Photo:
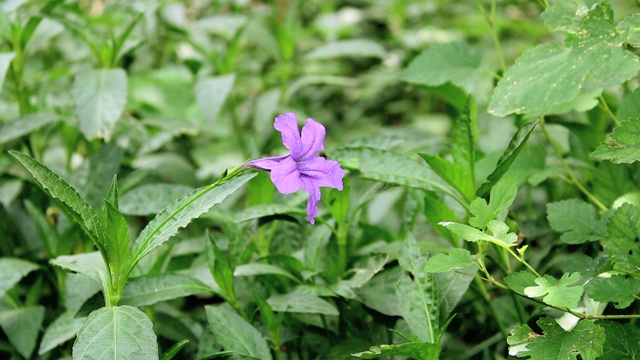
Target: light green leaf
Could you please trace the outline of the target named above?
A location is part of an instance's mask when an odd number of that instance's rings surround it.
[[[69,177],[69,184],[76,189],[83,199],[94,209],[99,209],[103,207],[105,198],[108,193],[114,177],[118,172],[123,159],[124,150],[117,145],[116,142],[111,142],[92,154],[77,168],[73,172]]]
[[[120,211],[113,205],[109,202],[105,200],[104,217],[104,223],[110,230],[106,232],[107,236],[105,242],[106,252],[110,270],[114,279],[119,279],[132,255],[130,247],[130,240],[126,221]]]
[[[599,302],[612,302],[616,308],[621,309],[627,308],[634,300],[634,295],[638,287],[638,281],[632,278],[628,278],[621,275],[617,275],[609,278],[596,279],[587,284],[585,291],[588,296]]]
[[[478,80],[483,71],[481,66],[482,54],[478,51],[471,48],[466,42],[453,42],[434,45],[416,57],[400,75],[400,79],[415,84],[430,86],[437,86],[445,83],[450,82],[464,89],[468,92],[472,92],[477,86]]]
[[[584,0],[565,0],[561,1],[556,1],[541,14],[545,24],[550,30],[557,31],[561,31],[566,33],[575,34],[581,30],[580,24],[582,20],[587,14],[589,12],[589,8]]]
[[[42,113],[38,113],[26,115],[14,120],[0,124],[0,145],[19,138],[32,132],[48,124],[56,122],[60,120],[60,117],[54,113],[48,113],[44,112]]]
[[[215,335],[216,339],[225,350],[243,357],[258,359],[272,359],[268,345],[260,333],[252,325],[248,323],[241,317],[231,310],[218,306],[205,306],[207,319]]]
[[[530,356],[530,360],[547,360],[551,359],[564,360],[575,360],[578,353],[585,360],[594,360],[603,354],[603,345],[605,341],[605,332],[603,328],[588,320],[581,320],[571,331],[566,331],[560,327],[554,319],[546,317],[537,321],[544,334],[537,334],[526,324],[513,329],[507,340],[509,346],[509,355],[520,357]]]
[[[350,278],[343,280],[331,285],[330,289],[337,294],[345,298],[355,299],[359,298],[354,290],[364,286],[372,279],[374,275],[383,269],[389,258],[387,254],[381,254],[371,253],[366,259],[366,263],[361,265],[360,264],[353,267],[349,271],[352,275]]]
[[[367,351],[351,354],[352,356],[367,359],[374,359],[379,357],[398,356],[404,356],[415,359],[428,360],[436,360],[439,358],[440,350],[439,346],[436,344],[426,342],[424,343],[409,343],[394,345],[387,345],[373,346]]]
[[[454,162],[466,170],[472,186],[475,188],[475,164],[476,160],[475,149],[475,135],[477,132],[477,119],[475,107],[475,103],[471,97],[468,97],[464,108],[459,116],[455,120],[451,135],[452,137],[451,152]]]
[[[640,160],[640,118],[632,118],[621,121],[620,126],[614,129],[612,133],[608,135],[606,140],[598,146],[591,156],[596,160],[609,160],[617,164],[624,163],[631,163]]]
[[[469,224],[480,229],[485,228],[489,223],[493,219],[504,210],[508,209],[515,199],[518,191],[517,184],[514,177],[500,179],[491,189],[490,194],[490,201],[488,205],[485,199],[478,197],[470,204],[470,211],[474,216],[470,217]]]
[[[315,295],[303,293],[290,293],[286,294],[271,296],[267,301],[274,311],[298,313],[308,313],[328,315],[332,315],[337,316],[339,313],[335,306]]]
[[[202,293],[211,293],[213,290],[200,281],[192,277],[186,275],[169,273],[163,273],[158,275],[147,275],[129,279],[125,288],[121,303],[126,305],[137,306],[142,306],[151,305],[159,302]]]
[[[578,244],[601,239],[606,233],[606,219],[597,219],[595,207],[581,200],[575,199],[569,199],[547,204],[547,218],[552,229],[562,232],[561,240],[569,244]]]
[[[489,224],[490,228],[488,229],[496,232],[491,235],[481,231],[473,227],[463,224],[451,222],[441,222],[440,225],[445,227],[455,233],[463,239],[472,242],[476,242],[481,240],[490,242],[504,248],[508,248],[515,245],[515,242],[518,236],[513,233],[508,233],[508,226],[502,222],[493,219]]]
[[[80,124],[80,129],[85,136],[89,139],[93,139],[97,137],[109,139],[116,122],[120,117],[127,100],[127,73],[122,69],[117,68],[115,69],[105,69],[93,70],[77,75],[71,91],[75,106],[76,113]]]
[[[607,225],[607,235],[602,239],[602,244],[611,261],[615,263],[616,268],[629,271],[640,274],[640,207],[625,203],[615,211],[615,212],[609,219]]]
[[[50,260],[51,264],[56,265],[68,270],[89,276],[91,278],[101,285],[107,285],[107,277],[106,268],[99,252],[89,252],[91,253],[86,253],[71,255],[58,256],[57,258]]]
[[[198,217],[209,210],[213,206],[220,203],[230,195],[237,191],[242,185],[255,176],[255,174],[248,174],[234,178],[214,187],[210,186],[198,189],[191,193],[179,199],[167,207],[150,222],[141,232],[134,244],[134,264],[174,235],[180,228],[189,224],[193,218]]]
[[[455,163],[452,163],[447,160],[435,155],[424,153],[418,153],[429,165],[432,170],[446,182],[454,188],[469,201],[473,199],[475,195],[475,184],[472,183],[472,179],[469,175],[468,170]]]
[[[8,338],[10,342],[22,357],[29,359],[34,350],[42,322],[44,318],[45,308],[39,305],[30,307],[9,310],[0,313],[0,326]]]
[[[620,323],[612,321],[599,321],[597,324],[604,329],[606,339],[603,348],[603,355],[597,359],[600,360],[622,360],[620,359],[630,360],[637,359],[640,354],[640,330],[634,323]]]
[[[637,56],[627,51],[621,46],[625,40],[622,34],[616,32],[613,22],[613,14],[609,4],[599,3],[580,22],[580,31],[566,39],[565,46],[544,44],[527,51],[507,70],[494,91],[489,106],[489,113],[498,116],[504,116],[512,113],[526,114],[530,117],[566,112],[566,105],[574,100],[581,92],[585,86],[608,86],[622,83],[634,77],[640,69],[640,62]]]
[[[445,323],[450,315],[462,298],[467,292],[470,284],[474,278],[474,276],[478,269],[476,265],[469,265],[469,266],[456,270],[435,274],[436,286],[438,294],[440,322],[441,324]]]
[[[469,250],[457,248],[453,248],[448,250],[448,254],[438,254],[430,258],[427,262],[424,268],[424,272],[442,273],[450,270],[459,269],[475,264],[471,257]]]
[[[152,323],[144,312],[134,307],[128,306],[102,307],[90,313],[79,332],[73,348],[73,360],[102,359],[145,360],[158,359],[158,346]]]
[[[536,276],[529,272],[525,271],[521,271],[519,272],[513,273],[505,277],[504,280],[511,290],[521,295],[525,296],[525,289],[536,285]]]
[[[8,52],[6,53],[0,53],[0,93],[1,93],[6,73],[16,53],[12,52]]]
[[[38,355],[42,355],[71,339],[75,337],[78,332],[81,328],[86,317],[81,317],[75,318],[73,312],[65,312],[50,324],[45,331],[38,351]]]
[[[289,272],[277,266],[269,264],[257,263],[253,263],[249,264],[238,265],[234,271],[234,276],[245,276],[268,275],[279,275],[284,276],[296,282],[300,282],[297,278]]]
[[[347,40],[341,40],[328,43],[312,50],[305,55],[305,58],[312,60],[326,59],[344,57],[372,57],[383,58],[386,54],[385,49],[378,43],[368,39],[349,39]]]
[[[394,268],[382,271],[374,276],[368,283],[358,290],[361,302],[368,307],[373,309],[383,314],[391,316],[402,316],[396,297],[396,285],[401,277],[404,276],[404,270],[400,267],[394,267]]]
[[[206,131],[214,128],[220,111],[232,89],[235,81],[235,74],[229,74],[229,75],[210,77],[199,79],[194,88],[197,103],[203,115],[202,129]]]
[[[27,261],[15,258],[0,258],[0,298],[3,297],[7,290],[11,289],[16,284],[25,276],[34,270],[38,269],[38,265]]]
[[[640,28],[640,14],[635,13],[626,17],[616,26],[616,30],[622,33],[625,42],[630,45],[634,47],[640,47],[640,31],[637,30]]]
[[[432,228],[441,236],[451,244],[456,244],[458,240],[456,236],[449,230],[438,225],[440,222],[453,220],[458,218],[454,211],[451,208],[436,192],[428,191],[424,193],[424,204],[423,208],[424,214]]]
[[[164,208],[172,203],[176,199],[184,196],[193,191],[193,188],[184,185],[159,183],[160,184],[148,184],[137,187],[124,194],[120,199],[119,204],[120,211],[124,214],[131,215],[143,216],[160,213]]]
[[[537,286],[531,286],[524,289],[525,295],[536,298],[543,297],[543,301],[551,306],[564,307],[571,309],[576,308],[583,294],[584,288],[580,286],[570,286],[580,281],[580,273],[573,273],[569,274],[563,274],[562,278],[558,280],[548,274],[534,280]]]

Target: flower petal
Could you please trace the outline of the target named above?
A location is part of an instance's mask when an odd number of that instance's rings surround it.
[[[306,192],[309,193],[309,198],[307,202],[307,219],[311,224],[315,224],[315,218],[318,213],[318,203],[321,199],[321,195],[320,188],[308,178],[303,178],[302,181],[303,187]]]
[[[273,157],[269,157],[255,160],[248,162],[246,166],[268,171],[269,171],[280,165],[279,164],[286,158],[290,156],[288,155],[287,156]]]
[[[295,192],[303,187],[303,185],[300,174],[297,167],[297,163],[290,156],[286,156],[276,166],[271,169],[270,177],[279,192],[285,194],[289,194]]]
[[[326,134],[326,130],[324,126],[311,118],[308,118],[302,129],[301,144],[300,151],[296,154],[292,154],[296,160],[305,160],[314,157],[319,152],[324,150],[323,140]]]
[[[285,113],[277,116],[274,123],[274,128],[281,133],[283,145],[290,150],[291,154],[295,157],[300,151],[301,145],[300,132],[298,126],[296,115],[293,113]]]
[[[303,162],[298,162],[298,169],[302,177],[310,180],[316,187],[331,187],[339,190],[343,190],[343,178],[345,174],[339,163],[333,160],[327,160],[322,157],[316,157]]]

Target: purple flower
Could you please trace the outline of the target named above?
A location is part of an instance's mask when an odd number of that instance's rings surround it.
[[[312,225],[318,212],[318,203],[321,197],[320,187],[331,187],[342,191],[343,187],[342,180],[345,174],[339,163],[335,161],[326,159],[316,154],[324,149],[323,141],[326,133],[324,126],[309,117],[300,134],[295,113],[286,113],[276,117],[273,127],[281,133],[284,146],[290,151],[289,155],[277,157],[269,157],[248,162],[248,166],[263,170],[270,171],[270,177],[279,192],[285,194],[290,194],[302,189],[310,195],[307,204],[307,219]]]

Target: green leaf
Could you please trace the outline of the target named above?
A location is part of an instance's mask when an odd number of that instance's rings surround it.
[[[348,212],[349,214],[350,196],[351,190],[349,178],[345,177],[343,180],[343,190],[339,190],[332,188],[328,188],[328,196],[326,197],[326,201],[328,204],[328,209],[331,215],[336,221],[339,224],[345,224],[347,220]]]
[[[0,313],[0,326],[8,338],[10,342],[22,357],[29,359],[34,350],[42,322],[44,318],[45,308],[39,305],[35,306],[22,308],[5,311]]]
[[[235,222],[241,222],[258,219],[264,217],[283,214],[306,215],[306,212],[298,207],[287,204],[272,204],[261,204],[246,208],[237,212],[235,216]]]
[[[578,353],[585,360],[594,360],[603,353],[603,345],[605,341],[605,333],[603,328],[588,320],[581,320],[571,331],[566,331],[560,327],[554,319],[546,317],[536,321],[543,331],[542,335],[536,333],[526,324],[512,330],[507,340],[509,346],[509,354],[519,357],[530,356],[530,360],[546,360],[550,359],[565,360],[575,360]]]
[[[597,219],[596,214],[596,210],[594,206],[581,200],[575,199],[569,199],[547,204],[547,218],[552,229],[556,231],[563,232],[561,240],[569,244],[578,244],[590,241],[600,240],[606,233],[606,219]]]
[[[621,275],[617,275],[609,278],[596,279],[587,284],[585,290],[587,295],[596,301],[604,303],[608,302],[612,302],[616,308],[621,309],[627,308],[634,300],[634,295],[638,287],[638,281],[632,278],[628,278]]]
[[[204,131],[213,129],[217,126],[216,121],[218,117],[219,113],[232,89],[235,81],[235,74],[223,75],[225,76],[209,77],[199,79],[194,88],[197,103],[203,115],[203,121],[201,125]]]
[[[627,51],[621,46],[625,40],[623,34],[617,32],[613,24],[613,13],[609,4],[599,3],[580,21],[580,31],[565,40],[565,46],[548,44],[540,45],[527,51],[507,70],[494,91],[489,106],[489,113],[498,116],[505,116],[512,113],[526,114],[530,117],[566,112],[572,108],[571,104],[584,89],[588,92],[591,88],[582,89],[589,85],[598,87],[589,97],[593,98],[599,95],[599,87],[620,84],[634,77],[640,69],[640,62],[637,56]]]
[[[341,40],[328,43],[316,48],[305,54],[305,59],[316,60],[344,57],[369,57],[384,58],[386,52],[384,48],[378,43],[368,39],[349,39],[347,40]]]
[[[207,244],[207,253],[206,251],[207,262],[211,275],[215,281],[216,285],[221,289],[222,295],[227,301],[231,302],[235,301],[235,284],[233,272],[232,260],[219,249],[214,240],[210,237],[209,241]]]
[[[65,282],[64,297],[64,306],[67,312],[73,315],[77,313],[85,302],[95,295],[96,293],[100,291],[100,284],[88,276],[80,273],[66,273],[64,284]]]
[[[625,42],[630,45],[634,47],[640,47],[640,31],[637,30],[640,28],[640,14],[634,13],[624,18],[616,27],[617,31],[621,32]]]
[[[511,290],[521,295],[525,296],[525,289],[536,285],[536,276],[531,273],[527,271],[521,271],[514,273],[510,274],[504,278],[505,282]]]
[[[640,330],[635,324],[629,323],[622,324],[617,322],[609,321],[598,321],[597,324],[604,329],[606,339],[603,348],[603,352],[599,360],[630,360],[637,359],[640,354]]]
[[[105,246],[110,270],[114,279],[119,279],[132,255],[130,247],[130,240],[126,222],[121,212],[113,205],[109,202],[105,200],[104,217],[105,226],[110,229],[107,233],[106,243]]]
[[[435,155],[424,153],[418,153],[429,165],[432,170],[446,182],[454,188],[470,202],[475,196],[475,186],[472,182],[472,179],[469,175],[468,170],[457,164],[452,163],[447,160]]]
[[[423,210],[427,219],[434,230],[451,244],[456,244],[458,240],[456,236],[451,231],[438,225],[440,222],[453,220],[458,218],[449,205],[440,197],[436,193],[431,191],[424,192],[424,203]]]
[[[607,235],[602,239],[602,244],[611,261],[615,263],[616,268],[629,271],[636,273],[640,273],[640,207],[625,203],[615,211],[613,215],[609,218],[607,225]]]
[[[121,115],[127,100],[127,75],[123,69],[106,69],[92,70],[77,76],[71,90],[75,106],[75,110],[80,124],[80,130],[89,140],[97,137],[109,139],[116,123]]]
[[[268,303],[274,311],[298,313],[309,313],[338,316],[339,313],[335,306],[315,295],[303,293],[289,293],[287,294],[275,295],[267,299]]]
[[[500,179],[491,189],[490,194],[490,201],[488,205],[485,199],[478,197],[470,204],[470,211],[473,216],[469,220],[469,224],[477,228],[483,229],[499,214],[510,206],[516,198],[518,190],[516,180],[514,177]]]
[[[490,242],[504,248],[508,248],[515,245],[517,238],[516,234],[508,232],[508,226],[502,222],[496,220],[492,220],[489,224],[489,230],[493,230],[493,235],[481,231],[473,227],[463,224],[451,222],[441,222],[440,225],[445,227],[455,233],[463,239],[467,241],[474,242],[481,241],[481,240]]]
[[[451,152],[454,162],[466,170],[472,186],[475,188],[475,164],[476,160],[475,147],[475,135],[477,132],[477,118],[475,114],[475,103],[471,97],[468,97],[464,108],[458,117],[456,117],[451,134],[452,138]]]
[[[46,329],[42,338],[38,352],[40,356],[50,351],[69,340],[73,339],[81,328],[86,317],[81,317],[75,318],[73,312],[65,312],[51,323]]]
[[[394,345],[387,345],[373,346],[367,351],[351,354],[352,356],[367,359],[374,359],[379,357],[396,356],[406,356],[413,359],[430,360],[436,360],[439,358],[440,350],[439,345],[427,342],[419,343],[415,343],[409,343]]]
[[[0,144],[3,144],[29,134],[38,129],[48,124],[56,122],[60,120],[59,116],[53,113],[41,112],[43,113],[38,113],[26,115],[11,121],[0,124]]]
[[[247,174],[228,180],[221,184],[217,185],[216,184],[198,189],[187,195],[179,199],[167,207],[150,222],[141,232],[134,244],[134,255],[132,265],[136,263],[154,249],[159,246],[170,238],[181,228],[189,224],[193,218],[197,218],[215,205],[220,203],[230,195],[237,191],[242,185],[256,175],[254,174]]]
[[[382,271],[374,276],[371,280],[360,289],[358,289],[358,293],[363,304],[383,314],[391,316],[402,316],[396,297],[396,286],[400,278],[404,276],[404,270],[400,267],[395,267],[391,269]]]
[[[61,207],[85,232],[91,239],[101,252],[104,252],[104,246],[105,232],[100,217],[94,209],[81,197],[77,191],[64,180],[45,166],[35,160],[27,155],[13,151],[9,151],[31,174],[35,180],[39,183],[50,196],[58,200]]]
[[[189,343],[189,342],[190,341],[185,339],[177,343],[171,347],[168,351],[164,353],[160,360],[170,360],[174,358],[181,349]]]
[[[107,358],[112,359],[142,359],[149,360],[158,359],[158,346],[156,336],[153,330],[153,325],[145,313],[134,307],[128,306],[102,307],[90,313],[79,332],[73,348],[73,359],[82,360]]]
[[[560,280],[555,279],[552,275],[548,275],[535,279],[536,286],[531,286],[524,289],[525,295],[536,298],[543,297],[543,301],[551,306],[564,307],[571,309],[576,308],[583,294],[584,288],[580,286],[570,286],[580,281],[580,273],[573,273],[569,274],[564,274]]]
[[[253,263],[249,264],[238,265],[235,269],[233,275],[236,276],[245,276],[268,275],[279,275],[284,276],[296,282],[300,282],[297,278],[289,272],[275,265],[259,263]]]
[[[589,10],[589,8],[584,0],[565,0],[555,2],[542,13],[541,16],[543,18],[545,26],[551,30],[556,31],[561,31],[566,33],[575,34],[581,30],[580,23]]]
[[[151,305],[159,302],[192,295],[204,293],[211,293],[213,290],[200,281],[190,276],[179,274],[167,273],[163,273],[158,275],[147,275],[128,279],[121,302],[122,304],[134,306],[142,306]]]
[[[69,184],[74,187],[92,208],[97,209],[103,208],[104,200],[108,193],[114,177],[118,172],[123,159],[124,151],[114,141],[102,147],[97,151],[92,154],[77,168],[73,172],[69,177]],[[112,202],[113,206],[118,204]]]
[[[184,185],[159,183],[160,184],[148,184],[137,187],[129,191],[120,198],[119,207],[123,214],[142,216],[161,213],[160,212],[178,198],[182,197],[193,191],[193,188]]]
[[[0,53],[0,93],[1,93],[6,73],[16,53],[12,52],[7,52],[5,53]],[[0,143],[2,142],[1,140]]]
[[[440,324],[446,324],[447,319],[460,301],[467,292],[470,284],[473,280],[474,276],[478,269],[476,265],[469,265],[469,266],[456,270],[435,274],[436,286],[438,293],[439,306]]]
[[[224,349],[234,354],[245,357],[265,360],[272,359],[268,345],[260,333],[252,325],[248,323],[241,317],[231,310],[218,306],[205,306],[207,319],[215,335],[216,339]]]
[[[354,290],[365,286],[378,272],[382,271],[389,258],[387,254],[383,254],[371,253],[366,259],[366,263],[356,265],[348,271],[353,274],[350,278],[343,280],[331,285],[330,289],[342,297],[353,299],[358,299],[358,297]]]
[[[475,264],[471,257],[469,250],[457,248],[453,248],[448,250],[448,254],[438,254],[430,258],[427,262],[424,268],[424,272],[442,273],[450,270],[459,269]]]
[[[400,75],[400,79],[415,84],[430,86],[437,86],[445,83],[450,82],[471,92],[476,88],[479,78],[483,73],[481,66],[482,55],[479,51],[472,49],[466,42],[453,42],[434,45],[416,57]]]
[[[536,119],[520,128],[513,137],[510,142],[509,145],[499,160],[495,170],[487,177],[487,181],[480,186],[476,193],[477,196],[483,197],[502,177],[509,169],[522,150],[533,130],[540,120]]]
[[[596,160],[609,160],[617,164],[624,163],[631,163],[640,160],[640,118],[632,118],[621,121],[620,126],[614,129],[612,133],[608,135],[606,140],[598,146],[591,156]]]
[[[15,258],[0,258],[0,298],[2,298],[7,290],[11,289],[16,284],[24,277],[31,272],[38,269],[38,265],[27,261]]]
[[[593,194],[607,206],[611,206],[616,199],[620,197],[621,194],[625,194],[635,192],[639,190],[629,173],[629,166],[623,165],[619,165],[606,161],[599,163],[596,171],[594,174]]]
[[[99,252],[91,252],[89,253],[85,253],[72,255],[58,256],[57,258],[50,260],[51,264],[56,265],[68,270],[89,276],[91,278],[103,286],[103,289],[107,289],[108,284],[107,281],[107,275],[105,265]]]

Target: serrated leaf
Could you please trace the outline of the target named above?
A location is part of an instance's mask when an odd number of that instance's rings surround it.
[[[606,233],[606,219],[597,219],[596,214],[596,210],[594,206],[581,200],[575,199],[569,199],[547,204],[547,218],[552,229],[563,233],[561,236],[561,240],[569,244],[578,244],[601,239]]]
[[[603,348],[603,353],[597,360],[630,360],[637,359],[640,354],[640,330],[635,324],[629,323],[622,324],[617,322],[609,321],[598,321],[597,324],[604,329],[606,339]]]
[[[65,312],[51,323],[46,329],[42,338],[38,352],[40,356],[55,348],[67,341],[73,339],[81,328],[86,317],[81,317],[75,318],[73,313]]]
[[[42,112],[43,113],[38,113],[26,115],[11,121],[0,124],[0,145],[19,138],[32,132],[48,124],[56,122],[60,120],[60,117],[54,113],[50,113]]]
[[[436,344],[426,342],[422,343],[409,343],[394,345],[387,345],[373,346],[367,351],[351,354],[352,356],[365,359],[374,359],[379,357],[396,356],[406,356],[413,359],[430,360],[436,360],[439,358],[440,350],[439,346]]]
[[[463,110],[455,120],[452,131],[452,139],[451,152],[454,162],[466,170],[473,186],[475,189],[475,164],[476,160],[475,149],[475,135],[477,131],[477,121],[475,113],[475,103],[471,97],[468,97]]]
[[[638,281],[632,278],[628,278],[621,275],[617,275],[609,278],[596,279],[587,284],[585,290],[587,295],[596,301],[605,303],[609,302],[613,303],[616,308],[621,309],[627,308],[634,300],[634,295],[638,287]]]
[[[331,315],[335,316],[340,315],[338,311],[333,305],[319,297],[311,294],[299,293],[289,293],[287,294],[275,295],[266,300],[274,311],[298,313],[311,313],[316,314]]]
[[[521,295],[525,296],[525,288],[535,286],[536,276],[529,272],[525,271],[520,271],[515,273],[510,274],[504,278],[505,283],[508,285],[511,290]]]
[[[246,357],[258,359],[272,359],[267,343],[259,332],[250,324],[234,312],[223,307],[217,306],[205,306],[207,319],[215,335],[216,339],[223,348],[231,353]]]
[[[29,359],[34,350],[42,322],[44,318],[45,308],[39,305],[37,306],[27,307],[0,312],[0,326],[8,338],[10,342],[22,357]]]
[[[120,211],[124,214],[142,216],[161,213],[160,212],[178,198],[182,197],[193,191],[192,187],[176,184],[170,184],[161,183],[157,184],[148,184],[137,187],[127,192],[120,198],[119,205]]]
[[[515,199],[518,191],[517,184],[514,177],[500,179],[491,189],[490,194],[490,201],[488,205],[485,199],[478,197],[470,204],[470,211],[473,215],[469,220],[469,224],[480,229],[485,228],[489,223],[493,219],[504,210],[508,209]]]
[[[215,205],[221,202],[236,191],[249,180],[255,176],[255,174],[247,174],[226,181],[218,186],[212,187],[210,186],[198,189],[187,195],[179,199],[167,207],[150,222],[141,232],[134,244],[134,264],[141,259],[154,249],[169,239],[177,233],[178,229],[187,225],[195,218],[206,212]]]
[[[475,186],[472,181],[467,169],[465,169],[461,166],[455,163],[452,163],[447,160],[435,155],[424,153],[418,153],[429,165],[432,170],[446,182],[454,188],[469,201],[474,198]]]
[[[527,51],[507,70],[494,91],[489,106],[489,113],[498,116],[505,116],[512,113],[526,114],[530,117],[566,112],[568,104],[578,97],[586,85],[606,86],[619,84],[633,78],[640,69],[640,62],[637,56],[627,51],[621,46],[624,42],[623,34],[617,33],[613,24],[613,13],[609,4],[600,2],[581,21],[579,25],[580,31],[566,38],[565,46],[548,44],[540,45]],[[538,91],[543,88],[547,91]]]
[[[537,334],[527,325],[523,325],[512,330],[507,340],[509,346],[509,355],[520,357],[530,356],[530,360],[546,360],[550,359],[565,360],[575,360],[578,354],[585,360],[594,360],[603,353],[603,345],[605,341],[605,333],[603,328],[588,320],[582,320],[570,331],[563,330],[554,319],[545,317],[537,321],[544,334]]]
[[[152,323],[144,312],[134,307],[124,306],[103,307],[90,313],[78,333],[73,349],[73,359],[81,360],[98,359],[149,360],[158,359],[158,346]]]
[[[105,200],[104,217],[105,225],[110,229],[106,234],[105,246],[110,270],[114,279],[119,279],[132,255],[130,247],[130,240],[126,222],[121,212],[113,205],[109,202]]]
[[[548,305],[572,309],[577,307],[585,288],[578,286],[570,286],[577,283],[580,279],[580,273],[563,274],[559,281],[549,274],[535,279],[536,286],[531,286],[524,289],[525,295],[536,298],[541,297],[544,302]]]
[[[432,46],[410,62],[408,66],[400,75],[400,79],[415,84],[430,86],[437,86],[449,82],[463,88],[468,92],[472,92],[476,88],[479,77],[482,73],[481,63],[482,59],[482,54],[478,51],[471,48],[466,42],[452,42]]]
[[[213,290],[200,281],[190,276],[179,274],[167,273],[156,275],[147,275],[129,279],[125,288],[121,303],[125,305],[129,305],[138,307],[141,306],[151,305],[159,302],[192,295],[204,293],[211,293]]]
[[[386,54],[385,49],[378,43],[368,39],[350,39],[331,42],[323,45],[312,50],[305,55],[305,58],[313,60],[325,59],[343,57],[372,57],[383,58]]]
[[[229,75],[210,77],[199,79],[194,88],[197,103],[203,115],[202,130],[209,130],[215,127],[219,113],[232,89],[235,82],[235,74],[229,74]]]
[[[86,72],[77,76],[71,90],[76,112],[80,125],[80,129],[87,139],[93,139],[97,137],[108,139],[113,131],[116,121],[120,118],[127,100],[127,77],[126,72],[122,69],[99,69]]]
[[[621,269],[638,273],[640,272],[640,207],[625,203],[615,211],[613,215],[609,218],[607,225],[607,235],[602,239],[602,244],[611,261],[615,263],[615,267]]]
[[[632,118],[621,121],[620,126],[614,129],[612,133],[608,135],[606,140],[598,146],[591,156],[596,160],[609,160],[617,164],[624,163],[631,163],[640,160],[640,118]]]
[[[616,30],[622,33],[625,42],[630,45],[634,47],[640,47],[640,31],[637,30],[640,28],[640,14],[635,13],[626,17],[616,26]]]
[[[24,277],[31,272],[38,269],[38,265],[27,261],[15,258],[0,258],[0,298],[2,298],[7,290],[11,289],[16,284]]]
[[[427,262],[424,268],[424,272],[431,272],[435,273],[446,272],[450,270],[463,268],[474,264],[469,251],[465,249],[453,248],[448,250],[448,254],[438,254],[430,258]]]
[[[587,14],[589,12],[589,8],[584,0],[565,0],[555,2],[542,13],[541,16],[543,18],[545,26],[551,30],[556,31],[561,31],[566,33],[575,34],[581,30],[580,24],[582,20]]]
[[[639,190],[629,173],[629,166],[615,164],[611,162],[605,161],[599,163],[596,171],[594,174],[593,194],[607,206],[611,206],[616,199],[622,194],[625,194],[635,192]],[[640,96],[638,103],[640,104]],[[640,91],[637,93],[640,95]]]

